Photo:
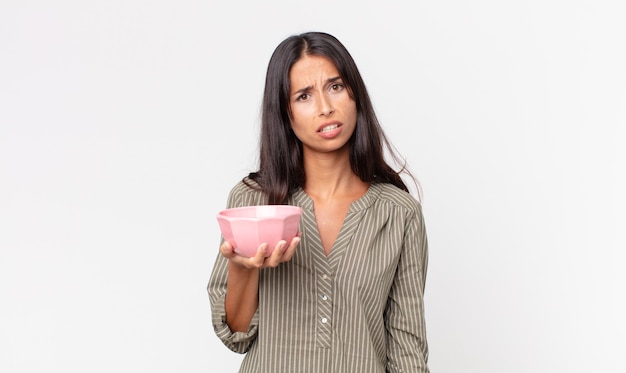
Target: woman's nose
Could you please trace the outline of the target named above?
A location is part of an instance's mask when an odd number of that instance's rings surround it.
[[[333,108],[332,100],[326,95],[322,94],[321,96],[320,94],[319,109],[319,115],[322,116],[327,116],[331,115],[334,111],[334,106]]]

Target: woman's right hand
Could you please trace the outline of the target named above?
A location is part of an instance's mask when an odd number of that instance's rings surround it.
[[[233,246],[228,241],[224,241],[220,248],[221,254],[228,259],[231,265],[236,265],[245,268],[251,269],[270,268],[278,266],[281,263],[290,261],[300,241],[301,232],[297,234],[288,245],[284,239],[278,242],[275,248],[270,256],[266,256],[268,249],[268,245],[264,243],[260,245],[254,257],[248,257],[242,256],[236,253]]]

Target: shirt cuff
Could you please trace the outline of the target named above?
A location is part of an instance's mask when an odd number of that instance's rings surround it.
[[[237,353],[246,353],[250,348],[253,342],[255,341],[258,334],[258,310],[254,315],[246,332],[232,332],[226,322],[225,304],[224,304],[225,296],[222,296],[213,307],[212,321],[215,332],[218,337],[228,348]]]

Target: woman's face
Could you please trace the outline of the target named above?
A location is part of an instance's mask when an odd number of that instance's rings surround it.
[[[357,115],[356,105],[343,82],[337,69],[333,63],[325,57],[305,55],[292,66],[289,76],[291,88],[290,94],[291,124],[293,131],[302,144],[305,155],[311,152],[320,153],[328,153],[346,149],[346,145],[356,127]]]

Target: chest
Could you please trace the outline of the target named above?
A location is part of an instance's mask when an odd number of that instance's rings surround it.
[[[350,201],[338,201],[330,202],[316,201],[314,204],[314,212],[317,229],[326,256],[328,256],[341,230],[350,207]]]

